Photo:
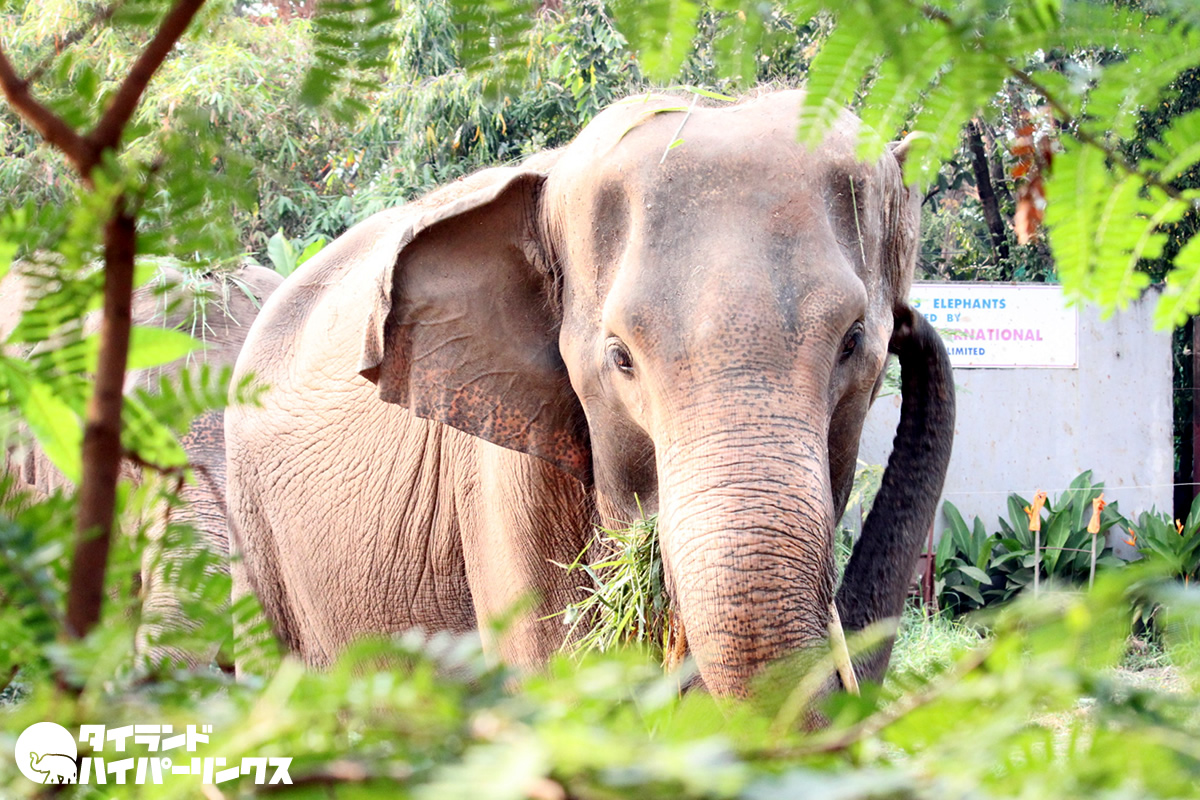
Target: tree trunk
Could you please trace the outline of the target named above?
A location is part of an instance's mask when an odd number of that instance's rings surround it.
[[[124,382],[131,328],[131,312],[136,241],[136,220],[127,211],[124,199],[119,197],[105,229],[105,288],[97,372],[92,396],[89,402],[82,448],[82,476],[79,494],[78,523],[79,536],[72,568],[67,605],[67,620],[73,635],[84,636],[99,620],[115,507],[116,489],[121,463],[121,418]]]
[[[979,123],[973,119],[967,127],[973,170],[980,200],[992,240],[994,253],[998,263],[1008,260],[1009,253],[1005,222],[1000,211],[990,174],[989,163],[983,141]]]
[[[1014,201],[999,153],[994,133],[990,125],[980,119],[979,123],[991,176],[994,192],[1001,206],[1014,207]]]
[[[86,413],[75,554],[67,597],[67,635],[83,637],[99,622],[122,453],[121,437],[124,379],[129,346],[136,234],[136,215],[124,195],[117,197],[105,229],[105,287],[97,375]],[[106,152],[117,152],[122,136],[149,83],[206,0],[176,0],[112,97],[103,115],[91,132],[84,136],[32,95],[29,77],[22,78],[7,57],[0,42],[0,89],[14,110],[34,127],[46,142],[62,152],[73,165],[87,188],[93,188],[93,173]],[[108,19],[108,12],[101,12],[95,20]]]

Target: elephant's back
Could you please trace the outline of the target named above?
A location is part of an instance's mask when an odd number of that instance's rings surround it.
[[[406,209],[392,209],[377,214],[348,231],[289,276],[265,304],[250,330],[238,361],[236,377],[240,379],[251,372],[264,384],[274,386],[289,382],[304,363],[320,362],[325,370],[344,360],[351,368],[358,353],[341,360],[337,355],[358,344],[353,340],[360,335],[365,305],[370,299],[367,276],[385,258],[390,232],[406,224]]]
[[[261,308],[284,280],[276,271],[254,265],[245,265],[233,270],[224,270],[188,276],[180,270],[165,266],[160,269],[156,283],[140,288],[133,297],[133,320],[135,324],[163,327],[183,331],[201,342],[203,347],[187,357],[165,365],[130,375],[130,382],[134,387],[149,388],[157,384],[163,375],[177,376],[184,368],[201,363],[217,368],[232,367]]]

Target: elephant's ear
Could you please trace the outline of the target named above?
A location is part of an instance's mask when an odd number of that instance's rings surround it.
[[[910,134],[900,141],[892,143],[888,148],[891,158],[885,155],[885,181],[883,261],[882,267],[885,280],[891,293],[894,313],[900,314],[907,306],[919,245],[921,194],[915,187],[906,186],[903,181],[903,167],[916,134]]]
[[[591,457],[585,418],[558,350],[559,321],[549,294],[554,284],[540,244],[537,220],[543,175],[506,168],[494,180],[470,182],[483,186],[446,202],[437,203],[400,235],[390,267],[380,272],[364,339],[359,373],[378,385],[380,399],[405,406],[418,416],[443,423],[506,448],[537,456],[588,483],[591,478]]]

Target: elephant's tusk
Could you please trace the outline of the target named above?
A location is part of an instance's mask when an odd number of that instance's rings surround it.
[[[668,616],[667,644],[664,654],[664,667],[669,671],[676,669],[683,661],[687,653],[687,642],[686,635],[680,615],[669,611]]]
[[[856,678],[836,603],[831,603],[828,630],[831,650],[838,674],[846,691],[855,696],[860,694],[859,684]]]

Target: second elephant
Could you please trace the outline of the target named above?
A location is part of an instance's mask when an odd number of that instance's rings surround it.
[[[282,277],[272,270],[251,265],[227,272],[187,275],[180,269],[164,265],[159,268],[153,280],[133,294],[132,317],[134,325],[166,327],[187,332],[203,342],[204,347],[186,358],[160,367],[129,372],[125,391],[153,388],[163,376],[177,376],[186,366],[204,363],[215,369],[232,366],[262,305],[282,282]],[[225,495],[225,458],[223,412],[210,412],[196,419],[181,441],[190,463],[197,466],[195,481],[185,484],[180,495],[183,505],[172,513],[174,522],[191,525],[197,533],[199,546],[211,551],[217,569],[227,570],[228,540]],[[158,644],[159,636],[189,630],[194,623],[182,612],[175,588],[167,583],[159,547],[147,548],[142,570],[143,624],[139,631],[139,648],[155,663],[172,662],[195,666],[209,662],[216,654],[215,645],[200,643],[192,647]],[[18,266],[0,282],[0,334],[6,339],[41,282],[27,277]],[[39,448],[32,447],[10,465],[35,492],[47,494],[67,484],[67,480]],[[163,534],[163,520],[157,513],[147,527],[156,543]],[[85,323],[85,331],[98,329],[99,319],[93,315]],[[183,554],[169,553],[172,561]]]

